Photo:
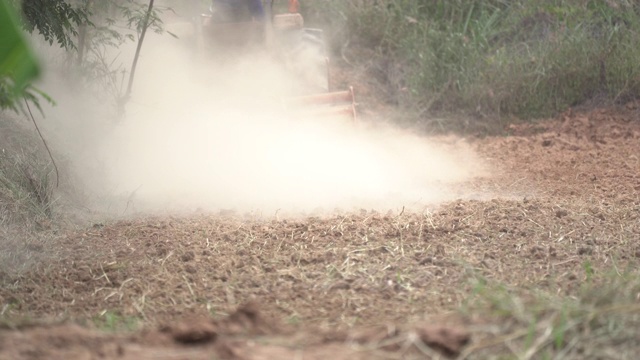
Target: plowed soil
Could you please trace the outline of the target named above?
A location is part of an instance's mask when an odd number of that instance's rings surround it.
[[[370,210],[303,219],[255,218],[232,213],[146,218],[100,224],[61,237],[57,242],[31,251],[47,252],[50,245],[63,250],[60,256],[19,273],[7,271],[0,275],[0,318],[7,325],[0,333],[0,359],[316,359],[431,358],[457,355],[476,340],[478,324],[489,322],[481,313],[462,317],[455,311],[467,303],[473,288],[469,279],[478,275],[513,287],[534,288],[560,294],[574,295],[585,279],[585,262],[596,272],[611,268],[636,268],[640,263],[640,111],[632,104],[624,108],[569,112],[555,119],[527,125],[510,125],[507,136],[469,139],[475,149],[496,169],[493,176],[464,185],[480,193],[505,194],[486,201],[461,199],[419,212],[378,213]]]

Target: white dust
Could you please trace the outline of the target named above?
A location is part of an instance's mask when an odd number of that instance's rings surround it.
[[[481,161],[462,140],[437,141],[408,133],[385,125],[369,125],[365,119],[356,125],[345,119],[314,118],[306,116],[293,116],[283,110],[282,101],[299,83],[299,79],[273,58],[255,53],[223,64],[196,58],[187,36],[179,40],[149,34],[139,62],[132,97],[123,119],[113,123],[105,114],[109,104],[96,104],[76,93],[62,90],[52,74],[43,86],[58,100],[58,106],[49,109],[48,130],[55,135],[56,143],[70,160],[76,172],[110,211],[121,213],[193,210],[213,211],[227,209],[268,213],[279,210],[289,212],[360,208],[382,210],[424,206],[460,197],[460,185],[486,173]],[[133,50],[120,48],[123,64],[128,65]]]

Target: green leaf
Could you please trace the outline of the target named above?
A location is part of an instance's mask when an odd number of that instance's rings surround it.
[[[20,29],[16,14],[13,8],[9,6],[8,1],[4,0],[0,0],[0,78],[8,77],[12,79],[15,90],[22,91],[26,85],[40,74],[40,66],[35,56]]]

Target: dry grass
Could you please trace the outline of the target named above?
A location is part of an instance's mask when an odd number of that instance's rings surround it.
[[[247,220],[241,218],[209,217],[162,219],[117,223],[92,229],[67,241],[72,246],[76,266],[59,273],[61,263],[38,269],[38,275],[53,284],[60,275],[70,282],[70,288],[42,288],[43,296],[51,290],[54,310],[63,292],[70,298],[80,297],[68,311],[73,314],[77,310],[91,315],[114,306],[125,314],[152,320],[159,316],[197,309],[220,315],[226,315],[248,299],[263,299],[277,316],[294,322],[313,323],[327,329],[350,327],[397,317],[419,319],[430,313],[453,310],[464,303],[472,286],[468,281],[469,276],[479,276],[512,286],[532,286],[574,296],[579,292],[586,263],[597,273],[608,267],[614,259],[619,269],[624,269],[633,260],[619,253],[628,246],[630,228],[625,222],[604,224],[588,210],[563,204],[569,215],[560,219],[556,215],[558,207],[537,201],[496,200],[489,202],[463,201],[447,205],[435,213],[384,215],[375,213],[351,214],[324,219],[312,218],[303,221]],[[610,219],[625,219],[617,208],[600,213]],[[568,229],[575,220],[598,226]],[[105,308],[97,309],[91,304],[95,302]],[[79,277],[83,286],[72,283]]]
[[[0,121],[0,272],[19,272],[29,268],[57,252],[50,243],[55,236],[52,231],[53,210],[56,205],[50,174],[52,169],[49,162],[41,157],[39,140],[21,122],[2,113]]]
[[[473,359],[481,359],[500,356],[519,359],[548,358],[578,359],[589,358],[609,358],[632,359],[639,350],[637,342],[640,319],[640,306],[638,300],[640,280],[636,269],[624,274],[617,273],[598,275],[595,280],[587,267],[585,276],[591,278],[582,287],[580,292],[575,296],[568,297],[534,289],[518,289],[480,281],[476,284],[475,295],[471,301],[472,306],[466,309],[467,314],[483,314],[492,320],[492,325],[478,327],[476,333],[476,342],[465,350],[461,357]]]
[[[159,218],[99,225],[66,240],[67,258],[5,282],[0,297],[16,299],[2,315],[5,320],[17,316],[89,319],[101,329],[122,331],[165,322],[194,313],[223,318],[251,299],[259,301],[265,316],[295,327],[332,332],[385,324],[411,324],[438,317],[461,318],[472,333],[474,341],[465,354],[472,358],[486,358],[498,354],[519,359],[561,355],[578,358],[590,351],[609,351],[618,341],[636,352],[628,337],[637,335],[637,295],[640,289],[637,272],[627,271],[638,262],[625,254],[629,232],[628,209],[598,208],[605,217],[618,220],[604,223],[588,209],[564,204],[547,204],[534,200],[494,200],[490,202],[460,201],[430,212],[385,215],[373,212],[296,220],[247,219],[241,216],[200,216],[184,218]],[[411,331],[400,331],[373,342],[353,345],[371,351],[400,343],[420,348]],[[581,240],[592,234],[598,240],[583,246]],[[558,208],[566,209],[568,215],[557,218]],[[567,227],[580,222],[589,226]]]
[[[227,213],[150,217],[96,224],[51,241],[51,249],[60,249],[59,257],[18,274],[1,274],[0,293],[3,323],[26,317],[81,320],[103,329],[120,331],[137,325],[155,326],[194,314],[221,320],[252,299],[260,304],[261,313],[270,323],[280,322],[299,332],[282,341],[290,347],[331,339],[382,358],[437,358],[434,347],[416,338],[412,323],[449,323],[470,331],[473,339],[460,358],[632,358],[638,352],[639,268],[640,200],[638,192],[637,126],[630,121],[620,121],[603,111],[585,117],[568,118],[546,130],[536,127],[533,135],[477,140],[483,155],[506,168],[492,179],[472,183],[479,194],[502,193],[510,196],[485,200],[459,200],[420,212],[381,213],[373,211],[301,218],[258,217]],[[371,327],[378,330],[358,341],[357,331]]]

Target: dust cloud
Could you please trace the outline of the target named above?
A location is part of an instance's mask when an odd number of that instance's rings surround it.
[[[57,143],[64,148],[77,173],[98,197],[103,208],[116,213],[230,210],[265,213],[279,211],[287,213],[359,209],[376,209],[382,211],[404,207],[417,208],[461,196],[458,185],[485,173],[483,164],[462,140],[437,141],[426,139],[377,122],[363,121],[357,124],[343,118],[315,118],[285,111],[281,100],[303,88],[301,79],[280,61],[260,52],[216,62],[193,51],[190,27],[173,24],[181,39],[149,34],[139,62],[131,100],[127,106],[125,115],[118,123],[108,119],[106,105],[85,99],[79,94],[67,95],[58,88],[51,90],[60,104],[50,110],[49,130],[58,134]],[[132,58],[133,49],[119,48],[127,62]],[[52,75],[43,88],[56,82]]]

